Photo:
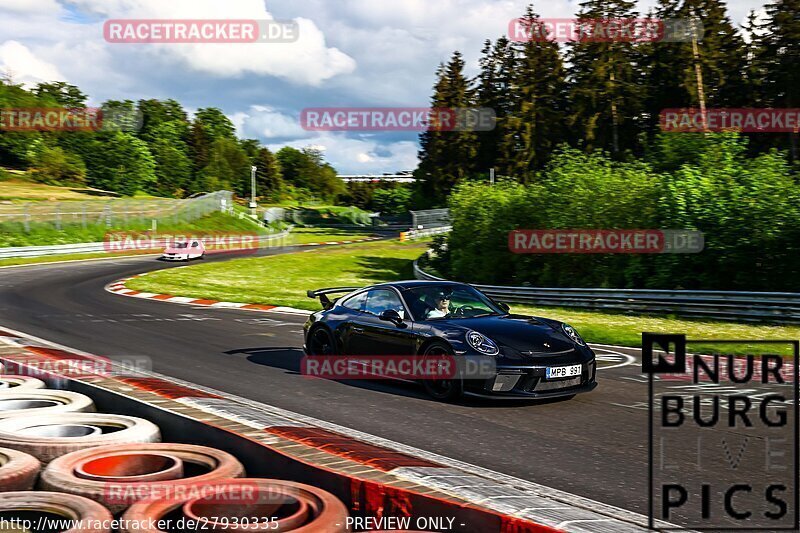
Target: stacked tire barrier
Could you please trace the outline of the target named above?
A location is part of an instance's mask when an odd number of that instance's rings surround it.
[[[97,413],[94,401],[88,396],[77,392],[45,388],[45,382],[35,377],[0,374],[0,531],[66,531],[71,533],[144,532],[164,532],[160,524],[170,524],[169,530],[230,530],[251,529],[294,532],[334,533],[346,530],[347,508],[338,498],[320,488],[284,480],[245,477],[245,468],[233,454],[209,446],[162,442],[159,426],[141,417],[109,413]]]

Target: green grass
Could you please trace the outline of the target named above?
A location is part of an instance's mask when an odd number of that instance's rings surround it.
[[[304,244],[316,242],[324,242],[362,239],[373,235],[368,232],[356,232],[336,229],[332,228],[297,227],[292,229],[288,244]]]
[[[19,174],[5,174],[9,179],[0,180],[0,201],[37,201],[88,200],[107,199],[116,195],[93,189],[81,187],[65,187],[53,186],[24,180]]]
[[[106,234],[110,232],[142,232],[151,230],[151,222],[141,223],[137,221],[131,223],[124,227],[116,226],[110,228],[103,224],[91,224],[84,228],[79,225],[65,225],[60,232],[52,224],[31,224],[29,233],[25,231],[21,223],[0,223],[0,247],[6,247],[63,244],[103,241]],[[162,222],[158,224],[157,233],[162,234],[187,232],[234,231],[251,233],[261,231],[258,226],[250,221],[239,219],[220,212],[216,212],[191,222]]]
[[[226,301],[259,303],[290,306],[310,310],[319,310],[319,303],[304,296],[307,289],[336,286],[362,286],[373,283],[413,278],[412,263],[429,244],[424,241],[410,242],[387,241],[316,250],[310,253],[298,253],[260,258],[250,258],[162,271],[132,280],[127,285],[136,290]],[[800,326],[760,325],[669,317],[639,316],[559,308],[513,305],[511,311],[522,314],[549,317],[573,324],[588,342],[637,347],[641,345],[641,332],[684,333],[690,339],[800,339]],[[720,345],[689,345],[690,350],[705,353],[759,353],[762,348],[752,344]],[[779,353],[788,353],[784,348]]]
[[[70,254],[63,254],[38,257],[28,257],[0,259],[0,267],[11,266],[35,264],[42,264],[63,261],[75,261],[91,259],[107,259],[125,257],[145,254],[154,252],[143,252],[139,253],[134,251],[130,251],[122,254],[112,254],[105,252]]]
[[[227,301],[282,305],[311,310],[320,310],[318,301],[307,298],[305,290],[333,286],[362,286],[378,282],[413,278],[412,263],[425,249],[425,243],[401,243],[397,241],[380,242],[351,245],[268,257],[239,259],[218,263],[211,263],[161,271],[131,280],[128,286],[137,290]]]
[[[548,317],[566,322],[574,326],[588,342],[626,346],[641,346],[641,332],[685,334],[688,339],[708,340],[715,339],[748,339],[757,340],[776,339],[785,340],[800,339],[800,326],[786,325],[765,325],[660,316],[644,316],[548,307],[537,307],[513,305],[512,310],[517,313]],[[688,348],[698,353],[732,353],[737,354],[758,353],[764,347],[753,344],[699,344],[691,343]],[[789,354],[788,345],[781,346],[780,353]]]

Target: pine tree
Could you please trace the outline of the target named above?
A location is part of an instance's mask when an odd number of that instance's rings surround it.
[[[500,148],[500,160],[499,169],[502,174],[514,176],[520,181],[527,182],[536,170],[544,166],[556,146],[566,140],[566,86],[565,71],[557,43],[550,40],[529,39],[515,46],[515,59],[511,78],[511,108],[506,119],[502,123],[503,136]],[[531,35],[543,35],[544,31],[540,18],[529,5],[522,20]]]
[[[750,53],[740,33],[733,25],[727,15],[724,3],[719,0],[660,0],[655,13],[656,18],[665,21],[678,19],[696,21],[699,38],[692,42],[688,35],[681,42],[656,42],[639,46],[642,57],[641,61],[648,85],[645,105],[648,134],[653,135],[658,131],[659,115],[662,110],[674,108],[708,108],[752,106],[751,92],[754,88],[747,60]]]
[[[745,100],[746,46],[741,35],[731,22],[727,14],[725,4],[720,0],[685,0],[678,13],[679,16],[697,19],[702,25],[703,32],[702,41],[698,42],[698,57],[692,56],[691,64],[684,67],[684,82],[695,106],[700,104],[699,91],[703,92],[706,107],[741,107],[750,103]],[[694,64],[699,64],[702,74],[702,87],[698,87],[694,70]],[[686,49],[691,51],[691,43],[686,43]]]
[[[489,40],[485,41],[484,46],[479,64],[481,69],[477,79],[478,85],[476,91],[478,107],[493,109],[497,118],[495,128],[489,131],[478,132],[478,152],[476,160],[476,165],[479,172],[485,172],[498,165],[498,157],[501,143],[507,129],[506,120],[514,104],[512,92],[512,87],[515,70],[515,52],[508,38],[502,36],[494,44]]]
[[[767,5],[767,10],[770,20],[768,24],[769,33],[766,56],[769,67],[769,74],[767,80],[767,94],[773,106],[781,108],[795,108],[800,107],[800,0],[776,0],[771,4]],[[790,155],[793,161],[797,161],[800,157],[797,132],[788,134]]]
[[[421,148],[419,154],[420,163],[414,175],[421,180],[422,200],[431,205],[442,205],[451,189],[476,171],[476,160],[478,140],[476,132],[458,128],[453,129],[437,127],[431,127],[420,135]],[[435,110],[454,110],[474,107],[474,92],[469,81],[464,74],[464,61],[460,52],[455,52],[448,64],[439,66],[431,107]]]
[[[597,149],[608,150],[616,156],[629,149],[638,149],[638,138],[640,118],[645,90],[645,82],[636,62],[635,44],[630,40],[604,41],[600,39],[584,38],[568,45],[570,96],[572,106],[571,123],[573,130],[588,150]],[[579,25],[592,33],[591,29],[598,21],[607,20],[617,21],[635,19],[634,0],[588,0],[580,4]]]

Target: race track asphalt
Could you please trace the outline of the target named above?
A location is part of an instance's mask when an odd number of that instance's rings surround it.
[[[304,317],[281,314],[187,306],[120,296],[106,292],[103,286],[124,276],[173,266],[148,257],[0,269],[0,324],[78,349],[105,356],[146,356],[152,360],[153,370],[447,456],[465,462],[644,514],[647,510],[647,386],[635,350],[599,350],[598,389],[568,401],[508,403],[469,398],[455,405],[432,402],[415,385],[376,381],[339,382],[305,378],[299,374]],[[762,461],[745,459],[734,472],[722,465],[716,478],[707,480],[708,471],[686,475],[695,483],[742,479],[757,483],[764,477]],[[731,447],[740,445],[727,428],[719,428],[710,438],[728,435]],[[681,523],[686,516],[679,512],[670,518]]]

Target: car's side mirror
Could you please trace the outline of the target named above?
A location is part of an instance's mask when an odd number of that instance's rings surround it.
[[[498,307],[505,312],[508,313],[510,312],[510,307],[508,304],[501,302],[496,302]]]
[[[398,312],[394,309],[390,309],[384,311],[380,313],[379,318],[380,320],[390,322],[399,327],[406,325]]]

